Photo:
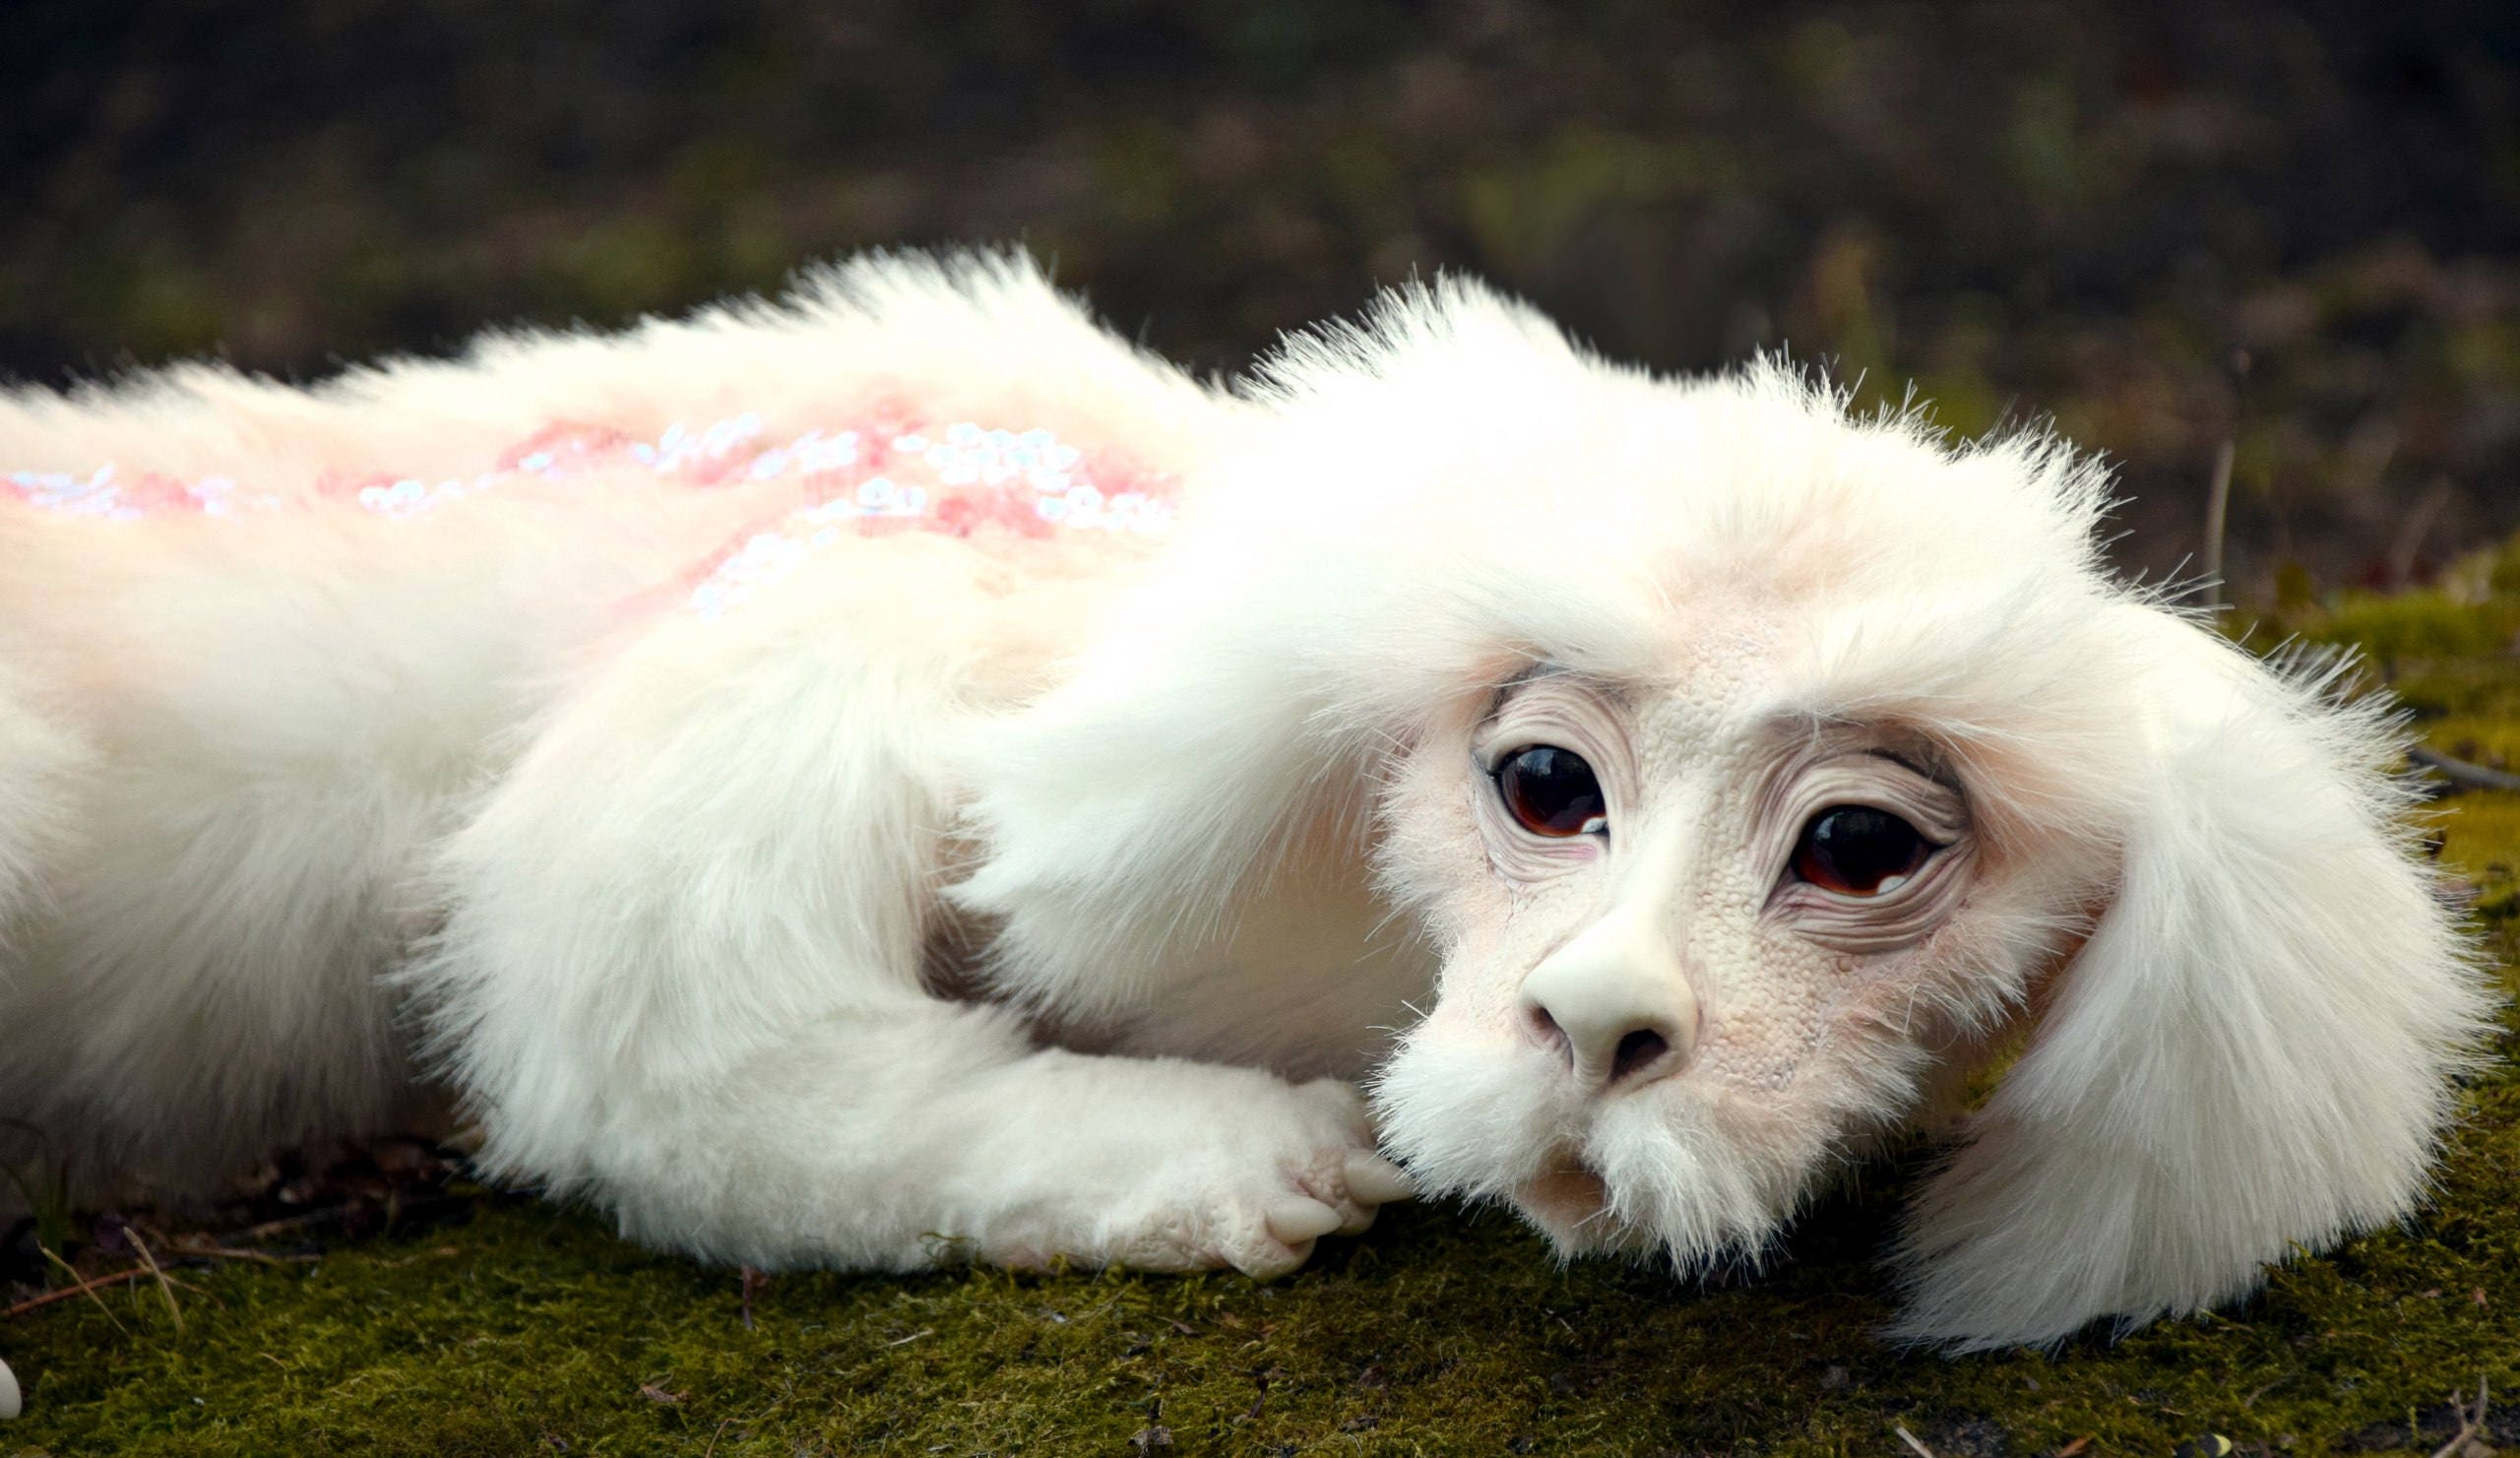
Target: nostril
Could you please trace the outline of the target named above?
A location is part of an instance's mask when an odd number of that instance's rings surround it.
[[[1573,1054],[1572,1041],[1546,1007],[1534,1004],[1527,1007],[1529,1031],[1535,1043],[1541,1047],[1571,1058]]]
[[[1670,1050],[1670,1044],[1663,1034],[1651,1028],[1641,1028],[1629,1032],[1620,1039],[1615,1048],[1610,1071],[1610,1081],[1616,1082],[1657,1062]]]

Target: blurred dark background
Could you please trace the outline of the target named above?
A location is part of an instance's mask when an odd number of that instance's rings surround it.
[[[2122,467],[2126,562],[2161,574],[2192,554],[2216,447],[2236,439],[2232,571],[2241,591],[2406,581],[2520,525],[2520,4],[1590,4],[1213,0],[1201,5],[641,0],[20,0],[0,9],[0,373],[48,386],[192,354],[303,380],[376,351],[450,351],[484,323],[625,319],[776,284],[799,262],[874,244],[1021,239],[1147,344],[1205,367],[1235,368],[1286,327],[1354,307],[1376,285],[1441,269],[1472,269],[1531,296],[1606,350],[1670,368],[1705,369],[1781,343],[1892,399],[1913,379],[1955,430],[2047,416]]]

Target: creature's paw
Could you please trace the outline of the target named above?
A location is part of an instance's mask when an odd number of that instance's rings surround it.
[[[1371,1224],[1378,1206],[1413,1193],[1399,1169],[1377,1154],[1362,1101],[1353,1086],[1328,1078],[1299,1086],[1256,1078],[1204,1113],[1200,1130],[1107,1211],[1084,1255],[1140,1270],[1182,1271],[1229,1266],[1259,1279],[1273,1279],[1301,1267],[1323,1236],[1359,1234]]]
[[[1323,1236],[1359,1234],[1371,1224],[1379,1204],[1409,1196],[1409,1187],[1399,1169],[1377,1154],[1362,1101],[1352,1085],[1326,1079],[1284,1090],[1274,1107],[1252,1109],[1202,1155],[1203,1182],[1180,1230],[1194,1236],[1183,1253],[1190,1267],[1228,1265],[1260,1280],[1283,1276],[1301,1266]]]

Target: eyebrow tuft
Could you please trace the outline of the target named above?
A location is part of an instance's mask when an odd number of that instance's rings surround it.
[[[1533,659],[1519,670],[1496,685],[1480,718],[1481,725],[1492,721],[1510,698],[1537,681],[1564,675],[1572,671],[1564,666],[1544,659]]]

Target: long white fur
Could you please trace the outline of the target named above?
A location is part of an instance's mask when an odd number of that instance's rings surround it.
[[[1902,1335],[1962,1348],[2057,1340],[2098,1317],[2132,1323],[2240,1297],[2291,1250],[2397,1219],[2418,1197],[2488,1004],[2465,945],[2399,828],[2390,723],[2227,647],[2098,564],[2102,474],[2044,437],[1948,447],[1909,417],[1862,418],[1777,363],[1699,382],[1656,380],[1586,355],[1535,314],[1466,283],[1393,293],[1360,325],[1296,337],[1247,385],[1205,387],[1104,334],[1019,259],[884,256],[811,277],[792,298],[599,336],[496,337],[457,363],[398,363],[301,392],[195,365],[73,395],[0,399],[0,468],[233,475],[305,502],[263,523],[81,523],[0,504],[0,1109],[85,1173],[198,1192],[275,1144],[382,1127],[445,1086],[484,1124],[490,1171],[602,1204],[635,1237],[726,1260],[909,1269],[955,1256],[1288,1270],[1329,1220],[1359,1230],[1382,1189],[1354,1078],[1372,1078],[1383,1139],[1426,1186],[1524,1202],[1563,1245],[1704,1259],[1760,1249],[1819,1179],[2023,1026],[2030,1046],[1918,1201]],[[316,503],[322,473],[352,464],[457,475],[554,418],[642,432],[744,410],[806,424],[882,395],[1115,447],[1184,479],[1184,521],[1163,548],[889,536],[847,544],[737,614],[623,627],[614,607],[722,540],[747,502],[631,484],[490,499],[394,534]],[[1965,908],[1919,952],[1859,966],[1816,957],[1761,917],[1729,826],[1765,744],[1824,726],[1881,728],[1926,742],[1967,791],[1984,867]],[[1463,736],[1536,664],[1620,685],[1644,749],[1636,836],[1552,901],[1504,886],[1475,847]],[[1774,1105],[1740,1095],[1770,1046],[1716,1037],[1703,1066],[1627,1096],[1578,1090],[1509,1023],[1514,988],[1538,956],[1610,911],[1651,919],[1733,1029],[1783,1028]],[[1604,1207],[1563,1228],[1526,1190],[1577,1147]],[[1824,1006],[1777,993],[1796,977],[1843,990]]]

